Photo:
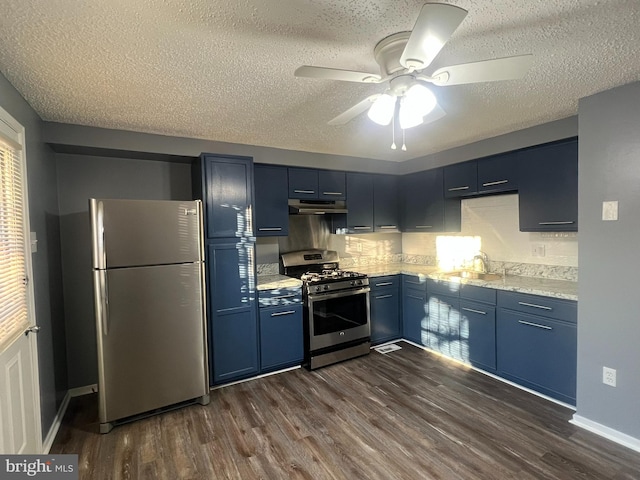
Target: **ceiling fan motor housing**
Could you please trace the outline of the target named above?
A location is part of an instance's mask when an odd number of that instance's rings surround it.
[[[400,32],[389,36],[378,42],[374,49],[374,56],[376,61],[380,67],[381,76],[384,78],[406,69],[400,63],[400,59],[410,36],[412,32]]]

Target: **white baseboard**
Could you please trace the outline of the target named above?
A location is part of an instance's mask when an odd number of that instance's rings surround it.
[[[52,424],[43,442],[42,451],[44,455],[48,454],[54,441],[60,427],[61,423],[69,404],[71,398],[87,394],[93,393],[97,391],[97,385],[93,384],[68,390],[64,397]]]
[[[575,425],[626,447],[636,451],[640,452],[640,439],[628,435],[611,428],[598,423],[576,414],[574,414],[572,419],[569,422]]]

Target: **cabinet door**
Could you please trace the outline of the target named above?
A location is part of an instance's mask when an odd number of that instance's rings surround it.
[[[374,202],[373,206],[374,220],[374,230],[377,232],[399,232],[399,214],[398,177],[393,175],[376,175],[374,178]]]
[[[419,345],[427,346],[428,342],[428,305],[425,284],[415,286],[418,288],[413,288],[415,280],[411,277],[406,277],[403,279],[402,298],[403,305],[402,316],[403,337]]]
[[[206,215],[206,229],[208,238],[224,238],[248,236],[253,236],[252,226],[253,224],[252,213],[253,163],[251,158],[235,157],[223,157],[212,155],[203,155],[204,179],[204,200]]]
[[[255,212],[256,236],[284,236],[288,235],[288,200],[287,196],[288,188],[288,184],[287,167],[260,165],[254,165],[255,193]]]
[[[514,152],[507,153],[478,159],[477,173],[478,193],[491,193],[513,191],[518,189],[518,169],[517,154]]]
[[[519,205],[520,231],[577,231],[578,227],[578,149],[577,140],[538,147],[518,152],[519,176]]]
[[[346,216],[347,228],[350,233],[366,233],[373,232],[373,175],[369,174],[353,173],[348,173],[346,177],[348,199],[348,212]]]
[[[261,368],[262,372],[283,368],[302,363],[304,355],[304,350],[302,306],[297,305],[283,307],[265,308],[260,309],[260,336]]]
[[[313,169],[297,168],[288,168],[288,197],[292,199],[318,199],[318,171]]]
[[[462,299],[460,301],[460,337],[463,361],[467,362],[479,368],[493,372],[496,370],[496,342],[495,307],[479,303],[472,302]]]
[[[497,318],[497,361],[498,373],[504,377],[557,399],[575,405],[577,337],[575,325],[551,319],[518,312],[498,307]]]
[[[403,231],[412,232],[436,232],[443,231],[444,225],[443,173],[441,168],[413,173],[403,176],[401,181],[402,189]]]
[[[444,167],[443,171],[444,177],[444,197],[449,198],[473,195],[477,193],[477,161],[465,162]]]
[[[253,275],[249,268],[253,264],[254,244],[246,239],[222,243],[210,243],[207,247],[209,334],[211,380],[217,384],[249,376],[258,372],[258,331]]]
[[[460,339],[460,315],[459,298],[446,296],[438,294],[431,294],[429,291],[428,300],[428,346],[433,350],[454,359],[463,360]]]
[[[371,341],[373,345],[400,338],[401,334],[401,323],[399,307],[399,290],[396,282],[396,287],[384,287],[372,289],[370,296]]]
[[[346,172],[318,170],[318,197],[322,200],[346,200]]]

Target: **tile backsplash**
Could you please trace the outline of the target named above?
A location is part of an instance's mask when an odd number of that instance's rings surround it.
[[[481,250],[489,257],[488,270],[526,276],[536,276],[577,281],[578,271],[578,237],[576,233],[528,233],[519,231],[518,194],[508,194],[482,197],[462,200],[462,231],[458,233],[391,233],[352,235],[330,235],[328,248],[339,252],[342,268],[354,268],[359,265],[400,262],[440,266],[449,269],[471,264],[477,250]],[[276,239],[260,238],[257,245],[258,274],[277,273],[278,243]]]

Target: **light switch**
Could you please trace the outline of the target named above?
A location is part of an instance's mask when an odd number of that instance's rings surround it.
[[[602,221],[618,221],[618,201],[604,201],[602,208]]]
[[[37,251],[37,241],[38,243],[36,232],[30,232],[30,239],[31,253],[36,253]]]

